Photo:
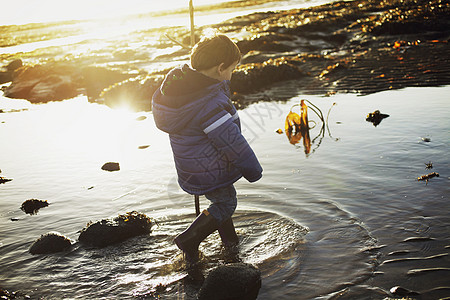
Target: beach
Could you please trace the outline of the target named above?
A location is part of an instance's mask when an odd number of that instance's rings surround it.
[[[450,296],[449,181],[450,177],[448,101],[450,75],[448,43],[448,2],[438,1],[373,2],[369,1],[334,2],[319,6],[283,1],[270,6],[266,0],[252,6],[247,2],[216,5],[214,17],[206,8],[196,14],[199,33],[211,27],[230,36],[239,46],[244,56],[231,81],[233,103],[239,108],[242,130],[264,168],[262,180],[251,184],[242,179],[237,182],[238,206],[234,219],[240,241],[240,259],[259,268],[263,279],[258,299],[444,299]],[[16,298],[47,299],[195,299],[198,288],[187,282],[179,251],[172,241],[194,218],[193,197],[179,189],[168,137],[154,126],[150,96],[170,68],[188,61],[189,51],[172,42],[167,36],[189,45],[184,9],[171,15],[138,15],[120,22],[69,21],[2,26],[0,66],[19,59],[23,64],[8,82],[4,82],[0,99],[0,177],[11,180],[0,184],[0,288],[16,293]],[[101,249],[86,247],[77,240],[85,224],[131,211],[144,213],[155,221],[152,232]],[[71,249],[54,254],[30,255],[29,248],[38,237],[54,230],[71,239]],[[285,131],[285,118],[290,111],[298,112],[301,99],[309,100],[309,133],[295,142]],[[201,244],[206,272],[223,262],[217,233]],[[31,198],[46,200],[50,204],[31,216],[20,209],[22,202]],[[105,162],[120,162],[120,171],[110,172],[100,169]],[[388,116],[376,123],[365,120],[376,109]],[[425,180],[417,179],[433,172],[440,174]],[[207,198],[200,197],[202,209],[208,206]],[[312,109],[324,113],[322,120]]]

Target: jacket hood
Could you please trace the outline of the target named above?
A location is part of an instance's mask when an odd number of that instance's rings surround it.
[[[225,83],[209,77],[191,68],[187,64],[174,69],[169,72],[160,87],[154,94],[152,101],[154,119],[158,128],[168,133],[176,133],[185,127],[195,116],[203,106],[205,102],[209,101],[214,94],[214,91],[220,88]]]
[[[175,98],[178,101],[166,103],[172,107],[179,107],[185,105],[182,100],[184,99],[176,98],[181,96],[186,95],[194,94],[204,89],[209,86],[219,83],[219,81],[203,74],[191,68],[186,64],[182,66],[174,69],[169,72],[161,85],[161,93],[166,96]]]

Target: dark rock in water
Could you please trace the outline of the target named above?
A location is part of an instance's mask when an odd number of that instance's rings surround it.
[[[75,66],[65,63],[49,63],[44,65],[26,66],[19,68],[14,72],[12,82],[10,86],[5,89],[4,96],[12,98],[26,99],[34,103],[38,103],[62,100],[72,98],[78,95],[82,86],[82,77],[80,71]]]
[[[32,215],[37,213],[40,208],[47,207],[49,204],[47,200],[29,199],[25,201],[24,201],[21,206],[21,210],[28,214]]]
[[[119,216],[112,219],[104,219],[94,223],[90,223],[80,232],[79,241],[89,246],[98,247],[103,247],[114,244],[135,236],[151,233],[152,222],[150,218],[143,214],[133,211]]]
[[[268,60],[277,55],[265,53],[260,51],[252,50],[242,56],[242,58],[240,64],[257,63],[261,63]]]
[[[297,61],[294,59],[290,59],[283,57],[275,59],[270,59],[263,63],[254,63],[238,66],[234,72],[231,81],[231,91],[238,93],[249,93],[264,88],[276,82],[286,80],[298,78],[306,75],[296,66]]]
[[[10,72],[0,71],[0,84],[2,84],[12,81],[12,73]]]
[[[6,71],[13,77],[8,80],[5,74],[0,73],[0,82],[6,80],[12,81],[11,85],[4,90],[4,95],[11,98],[24,99],[34,103],[43,103],[51,101],[58,101],[72,98],[85,92],[90,100],[96,100],[104,89],[114,84],[139,75],[137,74],[128,74],[120,71],[99,67],[81,67],[75,64],[67,62],[51,62],[43,65],[25,66],[18,67],[20,63],[13,62],[9,68],[13,71]]]
[[[41,236],[40,238],[36,240],[30,248],[29,251],[32,254],[44,254],[60,252],[66,250],[71,247],[72,244],[70,239],[67,238],[58,233],[52,232]]]
[[[23,66],[22,60],[18,59],[17,59],[15,60],[14,60],[7,65],[5,67],[6,71],[0,71],[0,84],[6,83],[12,81],[13,79],[13,72],[17,69]]]
[[[12,72],[19,68],[23,66],[23,63],[21,59],[16,59],[12,61],[6,66],[7,71]]]
[[[136,111],[151,111],[151,99],[153,94],[160,85],[164,77],[161,75],[153,75],[155,76],[140,77],[127,80],[114,85],[104,90],[100,96],[104,99],[106,105],[113,108],[125,106],[125,107],[129,107]]]
[[[390,116],[386,114],[382,114],[379,110],[375,110],[373,113],[369,113],[366,118],[366,121],[371,122],[375,127],[380,124],[383,119],[388,117]]]
[[[0,177],[0,184],[6,183],[7,182],[12,181],[12,179],[8,179],[4,177]]]
[[[237,44],[241,52],[241,53],[245,54],[251,50],[255,50],[271,52],[277,52],[277,53],[289,51],[296,47],[291,42],[297,39],[291,35],[282,34],[278,33],[268,32],[253,36],[249,39],[242,40],[237,42]]]
[[[108,162],[104,164],[101,168],[102,170],[111,171],[109,172],[116,171],[120,170],[120,166],[118,162]]]
[[[210,299],[219,300],[248,300],[257,298],[261,284],[261,274],[259,270],[252,265],[243,263],[236,263],[220,266],[210,272],[204,282],[198,294],[198,300],[205,300]]]

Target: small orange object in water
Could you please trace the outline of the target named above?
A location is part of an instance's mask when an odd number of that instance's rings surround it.
[[[300,107],[301,107],[301,111],[300,115],[294,112],[290,111],[286,117],[285,126],[285,131],[290,143],[294,145],[300,142],[303,137],[303,144],[305,148],[305,154],[309,154],[311,149],[311,142],[309,133],[309,129],[307,111],[307,106],[304,102],[304,100],[301,100]]]

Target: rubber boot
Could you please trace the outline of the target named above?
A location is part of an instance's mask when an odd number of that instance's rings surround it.
[[[223,251],[224,258],[227,263],[231,263],[240,262],[238,245],[239,243],[239,239],[236,233],[234,225],[232,220],[230,216],[230,218],[224,221],[220,224],[218,229],[220,237],[224,246],[224,253]]]
[[[198,248],[200,243],[208,236],[216,230],[217,230],[218,226],[216,219],[205,209],[184,232],[177,236],[174,240],[179,249],[180,249],[184,252],[187,263],[191,265],[195,264],[199,260],[198,253]]]
[[[219,234],[223,243],[226,248],[235,246],[238,244],[239,240],[235,230],[235,228],[231,216],[230,218],[224,221],[220,224],[218,228]]]

